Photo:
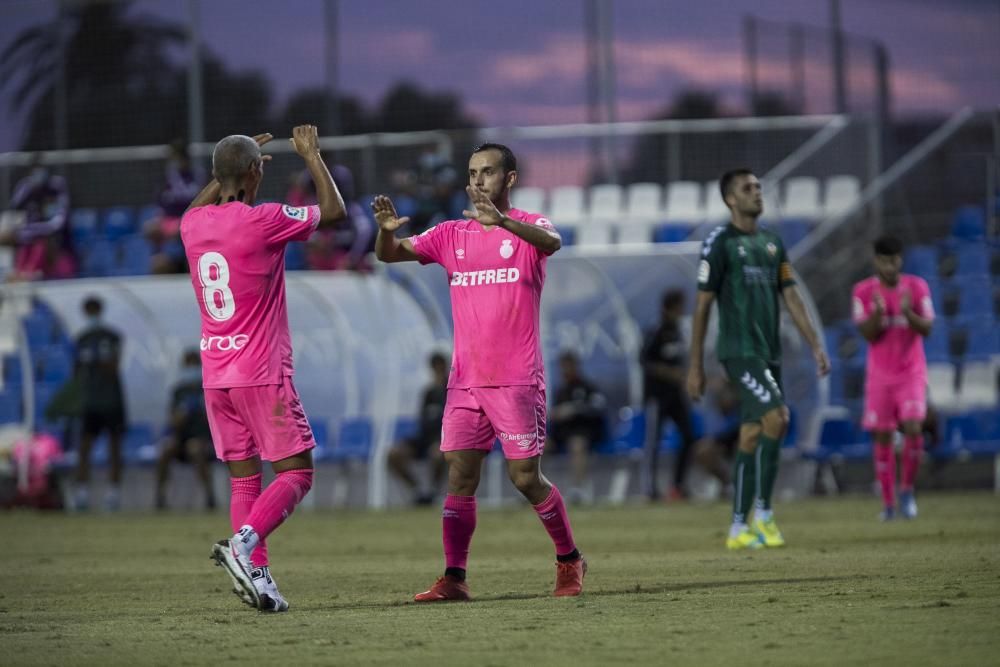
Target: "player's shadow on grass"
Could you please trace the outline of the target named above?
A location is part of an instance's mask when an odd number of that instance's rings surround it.
[[[692,582],[646,585],[637,583],[628,587],[616,589],[585,590],[580,599],[607,596],[636,595],[653,595],[671,592],[683,592],[741,586],[812,584],[827,583],[857,578],[855,574],[832,576],[800,577],[763,579],[750,579]],[[538,599],[548,599],[553,597],[551,591],[541,591],[534,593],[519,593],[515,592],[490,595],[474,596],[469,603],[486,602],[520,601]],[[417,603],[410,600],[400,600],[382,603],[353,603],[326,605],[317,608],[332,611],[347,609],[396,607],[405,606],[441,606],[443,603]]]

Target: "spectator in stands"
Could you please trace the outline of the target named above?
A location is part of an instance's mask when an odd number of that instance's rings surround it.
[[[448,361],[445,355],[437,352],[431,355],[429,362],[432,373],[432,382],[425,388],[420,410],[418,430],[414,437],[404,438],[391,449],[388,456],[389,469],[414,493],[414,503],[418,505],[431,505],[442,485],[447,468],[440,446],[441,433],[448,379]],[[421,491],[417,479],[412,470],[412,462],[419,459],[427,460],[431,467],[432,484],[429,490]]]
[[[116,511],[120,506],[120,489],[122,474],[122,456],[121,445],[126,425],[124,399],[120,374],[120,363],[123,340],[119,333],[105,324],[102,319],[103,303],[97,296],[90,296],[83,302],[83,310],[88,324],[75,341],[75,357],[74,378],[80,392],[82,425],[74,502],[75,510],[85,510],[89,508],[90,459],[94,442],[100,434],[107,433],[109,438],[109,484],[105,501],[108,511]]]
[[[202,188],[206,180],[204,171],[190,160],[186,141],[177,138],[169,146],[165,174],[165,183],[158,196],[160,215],[143,222],[143,232],[152,245],[153,252],[151,267],[153,274],[187,273],[186,259],[180,236],[180,221],[183,214]]]
[[[713,383],[716,387],[714,392],[715,404],[721,418],[721,422],[715,432],[698,440],[694,446],[694,458],[706,471],[719,480],[724,489],[730,486],[730,472],[734,452],[738,443],[741,423],[739,397],[724,377]]]
[[[350,169],[342,165],[334,165],[331,174],[344,200],[347,213],[347,217],[332,229],[319,230],[312,235],[306,245],[306,264],[310,270],[344,270],[371,271],[369,255],[374,248],[376,227],[357,200],[353,175]],[[286,198],[291,206],[304,206],[316,204],[316,191],[309,172],[305,170],[296,176]]]
[[[156,508],[162,510],[167,508],[166,491],[170,465],[173,460],[194,465],[205,492],[206,509],[213,510],[216,506],[210,463],[214,456],[214,452],[205,404],[202,380],[200,351],[195,348],[184,353],[183,364],[178,382],[173,388],[168,419],[170,430],[162,445],[157,467]]]
[[[641,352],[641,363],[643,370],[647,426],[646,453],[650,468],[650,485],[648,493],[651,500],[660,499],[657,478],[658,455],[664,421],[670,417],[681,436],[681,446],[678,452],[674,472],[674,482],[667,498],[680,501],[688,496],[685,484],[688,463],[695,438],[691,422],[690,405],[684,389],[687,345],[680,326],[685,304],[684,292],[678,290],[670,290],[664,294],[661,307],[661,320],[659,326],[647,334]]]
[[[36,162],[30,173],[15,186],[11,202],[12,209],[22,214],[13,226],[3,230],[0,243],[15,247],[14,271],[8,276],[10,280],[25,281],[52,278],[70,278],[75,272],[75,261],[69,241],[68,226],[70,203],[68,187],[64,178],[54,174],[40,162]]]
[[[571,503],[591,502],[593,497],[592,489],[588,488],[588,460],[591,449],[605,437],[606,399],[581,373],[577,356],[571,352],[565,352],[560,357],[561,383],[555,394],[554,404],[550,416],[552,427],[552,438],[558,451],[569,451],[572,485],[567,496]]]

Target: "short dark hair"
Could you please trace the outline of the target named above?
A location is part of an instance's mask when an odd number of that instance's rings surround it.
[[[443,353],[439,352],[435,352],[430,355],[429,360],[429,364],[432,368],[438,365],[446,365],[447,361],[447,357]]]
[[[517,160],[510,148],[502,144],[491,142],[486,142],[475,147],[472,152],[472,155],[489,150],[498,150],[501,154],[501,164],[505,173],[517,170]]]
[[[724,173],[719,180],[719,185],[720,193],[724,202],[728,194],[733,181],[738,177],[745,176],[754,175],[754,172],[748,168],[738,168]]]
[[[257,144],[251,137],[243,135],[230,135],[219,141],[214,148],[212,158],[213,174],[220,183],[227,184],[234,184],[239,182],[261,158],[261,151]]]
[[[683,305],[685,299],[685,295],[683,291],[679,289],[672,289],[665,292],[662,301],[662,308],[667,309],[672,309],[673,307]]]
[[[903,242],[897,237],[889,235],[883,235],[876,239],[873,244],[874,254],[888,256],[897,255],[901,255],[903,251]]]
[[[92,294],[85,299],[82,306],[84,313],[91,315],[101,314],[103,308],[103,301],[98,297]]]

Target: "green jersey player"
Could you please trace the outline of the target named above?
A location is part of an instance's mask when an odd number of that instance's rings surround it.
[[[757,221],[763,210],[761,183],[751,171],[744,169],[727,172],[720,180],[721,195],[731,212],[731,222],[714,230],[704,241],[698,272],[698,295],[693,320],[691,359],[686,388],[695,402],[704,394],[703,345],[712,302],[718,301],[719,323],[717,354],[731,382],[740,393],[741,424],[738,450],[734,462],[734,499],[733,520],[726,547],[737,549],[783,546],[784,540],[773,518],[771,499],[777,473],[781,442],[788,427],[789,415],[781,380],[780,315],[779,296],[783,299],[795,323],[810,346],[820,375],[829,373],[829,362],[799,295],[781,238],[769,230],[758,228]],[[749,525],[748,516],[755,494],[756,499],[753,523]]]

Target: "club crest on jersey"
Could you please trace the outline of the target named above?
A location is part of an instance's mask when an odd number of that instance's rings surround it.
[[[767,251],[772,257],[776,255],[777,249],[776,245],[772,242],[768,242],[766,246]]]
[[[746,251],[745,247],[741,244],[737,246],[738,250],[738,254],[741,258],[745,258],[746,256]]]
[[[512,245],[512,241],[510,239],[506,239],[502,241],[500,248],[500,254],[502,258],[507,259],[511,258],[514,252],[514,249]]]
[[[307,220],[309,215],[308,208],[304,207],[294,207],[287,205],[283,205],[282,208],[283,213],[288,217],[294,220],[303,221],[303,222]]]
[[[464,259],[465,255],[465,251],[463,248],[459,248],[455,250],[456,257],[459,259]]]

